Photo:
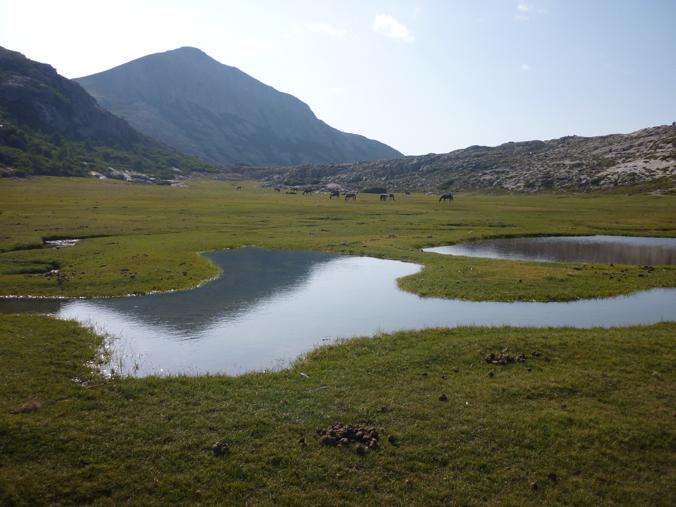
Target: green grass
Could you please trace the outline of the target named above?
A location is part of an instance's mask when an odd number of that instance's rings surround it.
[[[477,300],[565,300],[621,294],[647,288],[676,286],[676,267],[664,266],[648,272],[637,266],[620,266],[522,262],[450,257],[420,252],[420,248],[488,237],[551,234],[602,234],[676,236],[676,196],[596,194],[478,195],[461,193],[453,203],[437,203],[435,197],[422,195],[398,196],[396,201],[381,203],[377,195],[361,194],[355,203],[328,199],[326,195],[284,195],[249,184],[239,192],[233,184],[205,180],[192,181],[187,188],[133,185],[120,182],[58,178],[0,181],[0,295],[23,294],[50,296],[108,296],[192,287],[216,274],[216,268],[196,252],[247,245],[288,249],[309,249],[414,261],[426,266],[422,272],[399,281],[403,288],[420,294]],[[17,249],[40,244],[43,236],[94,236],[67,250]],[[37,272],[59,265],[64,277],[47,277]]]
[[[400,333],[350,341],[316,350],[289,370],[231,378],[220,376],[104,380],[91,373],[83,363],[94,357],[101,339],[72,323],[46,317],[1,316],[0,327],[0,505],[66,504],[135,505],[213,504],[288,505],[308,504],[411,505],[672,505],[675,494],[676,324],[606,330],[471,328]],[[371,424],[383,429],[382,448],[362,458],[352,450],[320,447],[313,429],[337,422]],[[488,366],[481,355],[506,348],[529,355],[525,364]],[[222,459],[211,455],[210,446],[219,439],[230,443],[230,454]],[[36,413],[11,413],[33,399],[42,403]],[[396,448],[384,440],[390,433],[398,438]],[[448,393],[448,402],[437,401],[440,393]],[[299,436],[305,436],[307,446],[299,446]],[[84,386],[71,379],[88,380]]]
[[[319,505],[672,505],[676,494],[676,324],[593,330],[488,328],[437,329],[357,339],[315,350],[285,371],[234,376],[101,379],[87,364],[98,357],[102,338],[72,323],[43,316],[0,315],[0,505],[87,504],[178,505],[182,504]],[[426,266],[419,274],[399,280],[403,288],[425,295],[500,300],[561,300],[626,293],[647,287],[676,287],[676,268],[539,263],[449,257],[419,252],[421,247],[489,237],[531,234],[607,234],[676,236],[676,196],[599,194],[591,195],[459,195],[453,203],[438,204],[432,195],[397,196],[397,202],[380,203],[377,195],[360,195],[357,202],[329,201],[326,196],[288,196],[248,184],[239,192],[229,183],[193,180],[187,188],[130,185],[113,181],[41,178],[28,180],[0,180],[0,294],[79,296],[115,295],[192,287],[216,274],[215,267],[197,252],[252,244],[267,248],[310,249],[414,261]],[[397,438],[397,447],[382,440],[382,449],[360,458],[353,450],[319,447],[313,430],[336,422],[370,424]],[[505,349],[528,354],[527,363],[489,367],[481,355]],[[37,248],[45,236],[88,237],[75,247],[59,250]],[[230,443],[230,455],[215,458],[210,446],[221,439]],[[40,273],[59,268],[62,279]],[[32,402],[39,410],[21,413]]]

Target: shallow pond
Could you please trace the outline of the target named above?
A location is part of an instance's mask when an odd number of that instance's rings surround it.
[[[342,338],[408,329],[465,325],[566,326],[582,327],[645,324],[676,319],[676,289],[656,289],[622,297],[562,303],[519,302],[515,303],[483,302],[423,298],[397,289],[396,279],[417,272],[420,267],[414,264],[363,257],[350,257],[311,252],[270,251],[251,247],[207,254],[223,271],[222,276],[194,290],[136,297],[81,300],[0,300],[0,312],[38,311],[56,314],[60,318],[76,320],[114,337],[112,367],[121,372],[139,376],[162,374],[240,373],[284,366],[316,346]]]
[[[657,265],[676,264],[676,238],[632,237],[596,235],[597,236],[526,237],[478,241],[446,246],[427,248],[422,251],[449,255],[518,260],[630,264],[643,265]]]

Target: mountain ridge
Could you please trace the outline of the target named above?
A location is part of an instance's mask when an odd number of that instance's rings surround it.
[[[126,178],[133,174],[141,179],[149,175],[171,177],[178,173],[210,168],[207,164],[179,153],[136,131],[124,120],[104,109],[78,84],[62,76],[50,65],[30,60],[20,53],[0,47],[0,175],[40,174],[84,176],[91,173]]]
[[[138,130],[184,152],[212,162],[278,166],[321,162],[325,163],[397,158],[402,154],[380,142],[355,134],[340,132],[316,117],[308,105],[291,95],[259,81],[237,68],[222,64],[199,49],[188,46],[145,56],[105,71],[76,79],[102,106],[125,119]]]
[[[493,147],[475,145],[446,153],[409,156],[393,160],[344,164],[303,165],[258,174],[273,184],[309,185],[323,187],[331,183],[350,190],[379,189],[391,191],[414,191],[437,192],[447,190],[502,190],[528,192],[548,190],[599,190],[617,186],[639,185],[644,183],[662,181],[661,186],[676,188],[676,124],[645,128],[628,134],[612,134],[591,137],[567,136],[555,139],[509,142]]]

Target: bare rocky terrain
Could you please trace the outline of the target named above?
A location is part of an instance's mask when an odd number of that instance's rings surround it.
[[[438,192],[444,190],[501,190],[525,192],[552,190],[577,191],[599,190],[622,186],[650,184],[660,191],[673,191],[676,187],[676,124],[643,129],[629,134],[616,134],[594,137],[570,136],[544,141],[509,142],[496,147],[473,146],[443,154],[412,156],[390,160],[340,164],[304,165],[272,171],[251,170],[250,175],[264,178],[272,185],[309,186],[318,189],[339,186],[346,190],[359,191],[374,189],[393,192],[412,191]]]

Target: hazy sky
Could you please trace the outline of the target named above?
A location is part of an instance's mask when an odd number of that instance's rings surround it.
[[[628,131],[676,121],[676,0],[524,0],[354,1],[348,0],[136,1],[0,0],[0,45],[54,66],[63,75],[73,78],[97,72],[148,54],[184,46],[196,46],[221,62],[237,67],[254,77],[309,104],[317,116],[334,127],[380,140],[407,154],[442,152],[475,144],[493,145],[512,140],[545,139],[571,134],[588,135]]]

